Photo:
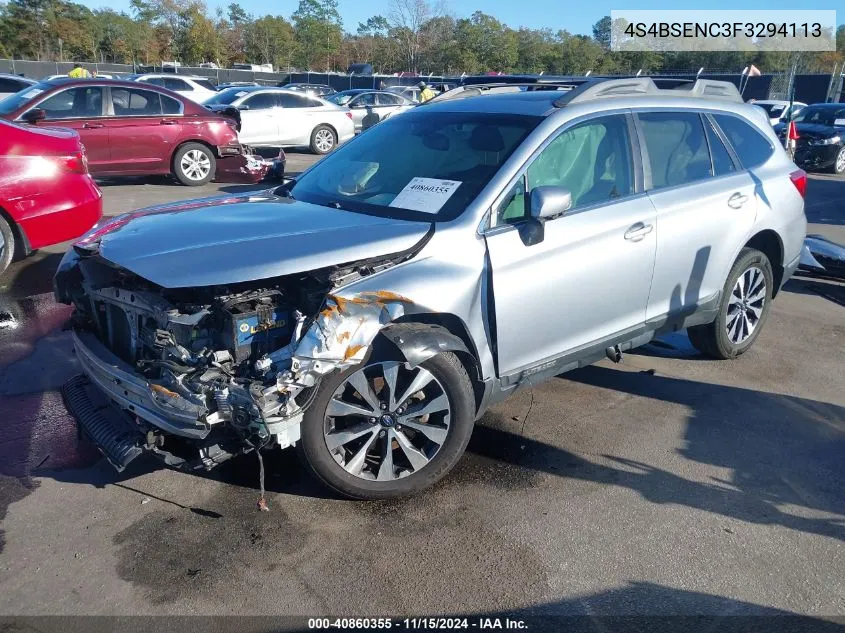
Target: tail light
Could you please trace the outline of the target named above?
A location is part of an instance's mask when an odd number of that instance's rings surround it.
[[[62,169],[69,172],[83,174],[88,173],[88,162],[84,150],[71,155],[53,157],[53,159],[58,165]]]
[[[805,197],[807,182],[807,175],[805,171],[799,169],[790,173],[790,179],[793,185],[795,186],[802,198]]]

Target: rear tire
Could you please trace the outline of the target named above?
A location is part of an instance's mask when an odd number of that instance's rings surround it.
[[[313,153],[320,155],[326,154],[332,151],[337,146],[337,136],[333,129],[327,125],[319,124],[312,132],[310,144],[310,148]]]
[[[214,178],[216,170],[216,159],[212,150],[203,144],[191,142],[180,147],[175,154],[173,160],[173,175],[183,184],[189,186],[198,186],[206,184]]]
[[[9,224],[4,217],[0,214],[0,276],[6,271],[14,258],[16,245],[14,232]]]
[[[454,354],[444,352],[411,369],[403,362],[367,360],[364,364],[326,376],[320,384],[314,401],[304,415],[298,448],[302,462],[316,479],[341,495],[355,499],[385,499],[412,495],[434,484],[451,470],[464,452],[471,435],[474,423],[475,403],[471,381],[464,366]],[[370,387],[370,396],[376,407],[368,404],[357,389],[362,386],[361,377]],[[400,393],[415,388],[417,375],[429,380],[411,395]],[[393,368],[396,394],[391,395],[386,373]],[[406,398],[405,403],[397,402],[395,410],[390,408],[393,397]],[[370,418],[363,408],[376,409]],[[422,409],[429,409],[422,416],[416,415]],[[379,402],[386,404],[380,411]],[[329,415],[330,405],[335,415]]]
[[[751,347],[765,324],[770,308],[774,286],[771,264],[765,254],[755,249],[743,248],[728,275],[722,294],[718,315],[712,323],[688,328],[688,336],[694,347],[704,354],[719,359],[730,359],[739,356]]]

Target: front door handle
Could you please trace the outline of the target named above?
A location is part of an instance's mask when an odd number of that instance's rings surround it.
[[[82,125],[83,129],[94,129],[103,128],[104,124],[87,122]]]
[[[168,119],[163,119],[159,121],[161,125],[176,125],[176,121]]]
[[[742,207],[748,200],[748,196],[744,195],[739,192],[735,192],[728,200],[728,204],[731,208],[738,209]]]
[[[647,235],[652,232],[653,228],[654,228],[652,224],[645,224],[641,222],[637,222],[628,229],[624,235],[625,240],[637,242],[642,240]]]

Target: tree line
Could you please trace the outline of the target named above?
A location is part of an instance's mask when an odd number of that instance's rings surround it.
[[[453,16],[444,4],[429,0],[390,0],[386,15],[376,15],[350,28],[343,23],[336,0],[300,0],[298,8],[289,18],[277,15],[250,15],[236,1],[211,13],[202,0],[132,0],[129,14],[108,8],[92,9],[69,0],[11,0],[0,4],[0,57],[23,59],[101,62],[150,65],[173,60],[189,66],[211,61],[223,68],[239,62],[271,65],[280,70],[342,71],[355,62],[370,62],[377,73],[412,72],[454,75],[490,72],[565,74],[597,74],[672,71],[722,70],[737,72],[752,63],[767,73],[790,68],[796,57],[788,52],[704,52],[700,53],[610,52],[610,17],[603,17],[594,24],[591,35],[574,34],[565,30],[513,28],[478,10],[467,18]],[[829,73],[845,60],[845,24],[837,29],[837,51],[801,55],[801,71]]]

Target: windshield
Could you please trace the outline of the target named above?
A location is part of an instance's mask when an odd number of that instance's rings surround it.
[[[832,126],[837,119],[845,119],[845,106],[840,108],[836,107],[827,107],[809,106],[801,110],[802,111],[793,119],[797,122],[810,123]]]
[[[249,94],[249,91],[244,89],[244,87],[232,87],[220,91],[210,98],[204,101],[204,105],[212,105],[216,104],[225,105],[230,105],[240,98]]]
[[[50,84],[42,82],[31,86],[27,86],[18,92],[9,96],[4,99],[0,100],[0,114],[8,114],[16,110],[27,103],[46,90],[53,88],[54,86]]]
[[[290,192],[295,199],[321,205],[400,219],[431,221],[445,221],[457,218],[475,198],[516,148],[541,121],[540,117],[507,114],[428,112],[408,112],[380,123],[330,154],[296,181]]]

